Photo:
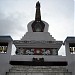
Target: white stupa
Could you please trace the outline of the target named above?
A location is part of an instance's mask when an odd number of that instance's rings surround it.
[[[0,75],[75,75],[75,53],[74,55],[75,51],[75,37],[67,37],[64,43],[62,41],[58,41],[53,38],[55,37],[51,37],[53,36],[48,32],[48,26],[49,26],[47,22],[41,20],[40,4],[38,1],[36,4],[36,9],[35,20],[32,21],[28,23],[28,32],[20,39],[22,40],[14,40],[9,36],[0,36]],[[65,45],[66,55],[67,56],[59,56],[58,53],[59,50],[62,45],[63,44]],[[12,45],[13,44],[14,44],[16,48],[16,52],[15,52],[16,54],[15,55],[11,55]]]

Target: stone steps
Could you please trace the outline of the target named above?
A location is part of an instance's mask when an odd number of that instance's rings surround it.
[[[24,66],[16,65],[18,66],[14,65],[13,66],[9,71],[9,72],[6,73],[6,75],[70,75],[72,74],[68,72],[65,66]]]
[[[71,75],[71,73],[62,73],[58,72],[60,73],[55,72],[53,73],[54,72],[50,73],[29,73],[23,72],[24,73],[19,72],[17,73],[13,72],[15,73],[10,72],[12,73],[7,73],[7,75]]]

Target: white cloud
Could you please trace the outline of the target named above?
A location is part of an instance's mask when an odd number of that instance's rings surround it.
[[[22,35],[23,33],[27,31],[26,28],[26,24],[25,26],[26,23],[24,21],[25,19],[26,18],[21,15],[23,14],[20,14],[16,13],[18,14],[12,13],[14,14],[9,14],[9,16],[5,16],[5,14],[4,13],[0,13],[0,35],[9,35],[13,37],[13,40],[15,38],[16,40],[18,36],[19,37],[18,40]]]

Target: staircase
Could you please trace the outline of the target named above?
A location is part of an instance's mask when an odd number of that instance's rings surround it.
[[[8,75],[73,75],[69,72],[68,72],[66,68],[64,67],[66,66],[27,66],[17,65],[13,65],[13,67],[9,70],[10,71],[5,74]]]

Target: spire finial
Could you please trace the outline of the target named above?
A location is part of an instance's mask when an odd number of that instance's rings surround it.
[[[40,4],[39,0],[36,4],[36,8],[39,7],[40,9]]]
[[[37,21],[41,21],[41,17],[40,8],[40,3],[39,0],[36,4],[36,9],[35,20]]]

